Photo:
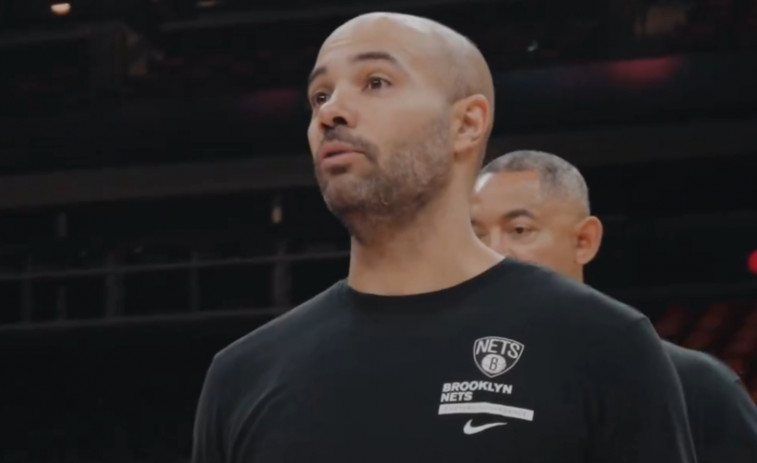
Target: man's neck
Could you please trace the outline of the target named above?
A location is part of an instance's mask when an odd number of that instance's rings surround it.
[[[348,283],[354,289],[366,293],[384,295],[406,295],[430,292],[454,286],[478,275],[500,261],[502,257],[490,250],[477,239],[470,226],[468,209],[464,207],[425,211],[413,222],[398,229],[386,230],[385,239],[373,239],[369,242],[361,242],[353,238],[352,243]]]

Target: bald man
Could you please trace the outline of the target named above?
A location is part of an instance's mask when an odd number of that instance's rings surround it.
[[[424,18],[377,12],[355,18],[335,30],[322,45],[307,85],[312,117],[307,131],[317,180],[327,205],[351,233],[351,253],[348,277],[279,318],[244,337],[217,354],[208,371],[199,402],[195,427],[193,459],[195,463],[385,462],[680,463],[691,461],[682,397],[673,372],[648,322],[638,312],[552,273],[500,257],[477,239],[470,226],[469,201],[491,129],[494,109],[492,78],[485,60],[471,42],[450,29]],[[595,324],[577,323],[570,312],[594,314]]]
[[[486,244],[500,253],[550,268],[583,283],[585,266],[595,257],[601,244],[602,226],[598,218],[591,215],[588,191],[584,178],[574,166],[557,156],[537,151],[516,151],[497,158],[482,170],[472,201],[472,223],[477,233]],[[683,348],[664,341],[663,346],[675,366],[683,387],[698,463],[757,463],[757,409],[737,375],[726,366],[707,354]]]

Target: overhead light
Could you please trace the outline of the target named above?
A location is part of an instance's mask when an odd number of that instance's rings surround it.
[[[54,15],[61,16],[65,15],[69,13],[71,9],[71,7],[70,3],[57,3],[50,6],[51,10]]]

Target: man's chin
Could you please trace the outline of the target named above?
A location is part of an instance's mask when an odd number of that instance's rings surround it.
[[[345,213],[360,208],[363,201],[359,194],[358,187],[351,185],[347,182],[336,180],[331,180],[322,191],[324,200],[329,209],[336,214]]]

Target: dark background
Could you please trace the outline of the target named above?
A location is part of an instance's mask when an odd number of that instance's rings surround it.
[[[491,64],[497,89],[497,118],[489,157],[514,149],[542,149],[566,157],[586,174],[594,210],[607,225],[601,256],[589,267],[588,282],[649,314],[664,338],[717,355],[737,371],[757,398],[757,276],[747,263],[757,244],[757,9],[752,1],[577,0],[352,2],[284,0],[264,5],[244,0],[71,0],[68,15],[53,15],[49,0],[0,0],[0,424],[0,462],[176,462],[188,459],[194,408],[206,368],[215,351],[345,276],[349,237],[326,209],[314,184],[305,135],[308,117],[303,86],[321,42],[336,25],[359,13],[376,10],[410,12],[440,20],[475,40]]]

